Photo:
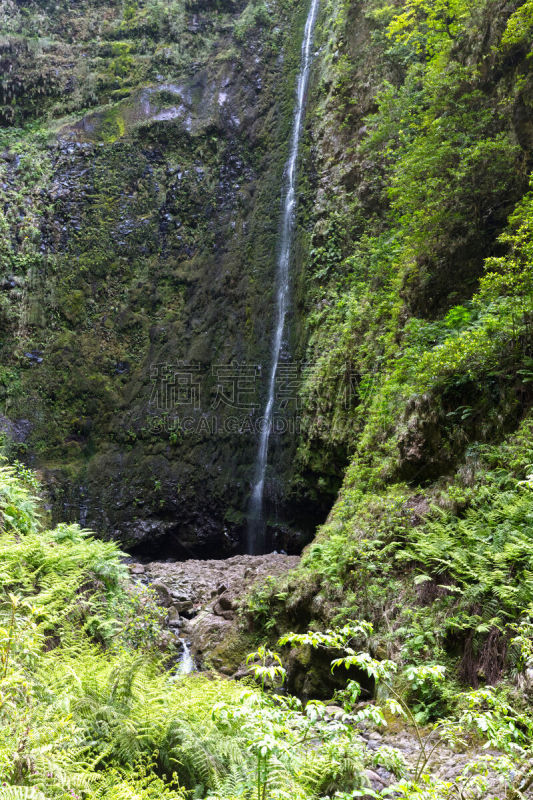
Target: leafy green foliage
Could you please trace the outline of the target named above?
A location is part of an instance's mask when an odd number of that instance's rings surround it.
[[[259,681],[261,686],[263,692],[266,685],[270,688],[278,685],[282,685],[285,679],[286,672],[277,653],[268,649],[261,645],[257,651],[248,655],[246,663],[251,669],[255,679]]]
[[[188,800],[192,797],[231,798],[311,798],[365,786],[364,767],[375,754],[366,751],[357,733],[350,724],[330,725],[323,704],[302,704],[297,698],[270,696],[265,689],[283,679],[285,671],[277,654],[262,646],[247,659],[263,690],[201,676],[180,676],[172,670],[172,651],[160,654],[161,613],[141,591],[130,586],[116,546],[97,540],[76,525],[60,525],[50,531],[41,526],[37,513],[38,501],[10,467],[0,470],[0,493],[4,515],[0,538],[3,554],[0,576],[0,764],[3,797],[98,800]],[[307,742],[321,742],[310,750]],[[348,628],[337,635],[349,636]]]
[[[37,502],[11,468],[0,471],[0,493],[10,513],[0,534],[0,542],[6,555],[0,575],[0,766],[3,782],[2,797],[95,800],[185,800],[197,797],[226,800],[238,798],[316,800],[328,797],[387,796],[369,789],[366,768],[385,766],[399,778],[391,790],[414,799],[420,781],[436,793],[440,783],[429,776],[428,770],[435,741],[459,741],[474,730],[506,754],[495,768],[507,775],[513,768],[521,785],[526,779],[530,717],[492,688],[459,695],[457,713],[423,733],[403,694],[402,679],[417,693],[425,686],[442,683],[444,668],[431,662],[400,667],[394,660],[375,657],[364,649],[375,635],[371,623],[356,620],[327,631],[284,635],[279,645],[318,648],[332,654],[332,668],[359,669],[381,686],[382,701],[359,704],[359,685],[352,679],[340,693],[347,713],[333,722],[325,704],[267,692],[286,677],[280,654],[261,645],[247,660],[262,689],[201,675],[179,676],[158,648],[161,617],[148,599],[131,590],[115,546],[98,541],[77,526],[61,525],[50,531],[43,529],[37,517]],[[410,720],[421,744],[413,781],[402,754],[390,747],[369,750],[360,734],[359,725],[386,725],[390,714]],[[531,653],[530,624],[526,621],[516,629],[516,644],[526,661]],[[476,781],[481,777],[477,765],[469,765]],[[135,627],[143,627],[143,635],[131,635]]]
[[[429,57],[434,57],[450,44],[461,30],[462,26],[468,17],[474,4],[468,0],[438,0],[438,2],[428,2],[428,0],[408,0],[401,12],[395,16],[388,28],[388,33],[403,43],[414,47],[417,51],[425,54]]]
[[[299,450],[303,470],[329,468],[344,443],[374,484],[425,474],[426,479],[441,475],[459,459],[469,441],[500,436],[505,425],[515,425],[523,388],[515,384],[516,373],[527,378],[531,311],[528,242],[527,145],[519,144],[511,119],[530,80],[526,60],[510,63],[504,54],[505,29],[528,16],[526,3],[500,10],[493,25],[491,4],[456,0],[434,3],[418,0],[397,5],[375,0],[360,9],[372,32],[372,42],[360,57],[345,45],[353,33],[349,17],[344,17],[337,34],[338,60],[329,71],[343,83],[324,103],[332,126],[339,116],[348,127],[342,166],[360,176],[361,191],[345,192],[341,181],[336,187],[344,203],[329,201],[327,219],[317,218],[312,254],[314,282],[311,288],[309,370],[303,390],[305,441]],[[372,80],[376,81],[373,111],[363,121],[354,110],[348,121],[338,105],[366,72],[365,57],[373,64]],[[435,441],[419,441],[419,464],[406,463],[405,451],[413,452],[405,425],[436,428]],[[353,375],[354,402],[347,407],[343,397]],[[496,43],[491,49],[483,37],[490,26]],[[339,204],[352,209],[347,220],[338,211]],[[435,463],[423,463],[426,453]]]
[[[457,695],[459,711],[452,716],[438,720],[428,732],[422,729],[402,694],[398,691],[397,664],[393,661],[374,658],[367,652],[354,650],[352,644],[373,633],[372,625],[366,622],[352,622],[341,629],[330,630],[325,633],[287,634],[278,643],[343,651],[343,657],[332,660],[332,670],[343,665],[347,669],[355,667],[374,679],[379,692],[380,686],[386,690],[384,705],[368,704],[364,709],[354,710],[358,693],[346,704],[347,718],[353,723],[371,721],[377,725],[386,726],[385,709],[389,714],[409,719],[416,733],[419,749],[412,775],[405,777],[405,765],[401,761],[401,755],[393,750],[388,754],[389,762],[400,781],[387,789],[383,796],[393,793],[410,798],[421,797],[453,797],[455,791],[459,797],[477,797],[486,787],[483,777],[487,764],[472,762],[453,784],[443,785],[432,777],[429,771],[431,762],[439,748],[445,742],[453,747],[465,746],[474,732],[481,732],[488,744],[498,748],[508,756],[498,760],[492,759],[492,770],[500,773],[509,784],[510,797],[521,797],[521,790],[529,781],[532,751],[531,746],[533,722],[530,715],[512,707],[504,696],[491,687]],[[445,668],[437,663],[406,667],[404,678],[416,689],[443,683],[445,679]],[[421,786],[427,789],[419,793]]]
[[[429,520],[423,529],[413,534],[409,547],[397,553],[398,560],[416,561],[437,578],[444,575],[459,587],[461,598],[460,606],[485,610],[472,618],[477,632],[485,633],[493,627],[503,626],[507,620],[517,618],[533,600],[533,563],[531,559],[531,520],[533,516],[533,499],[530,488],[499,492],[490,506],[483,500],[475,501],[460,519],[446,513],[437,513],[435,519]],[[492,612],[489,599],[497,600],[497,606]],[[467,625],[467,618],[461,615],[460,627]],[[490,491],[490,483],[485,490]]]
[[[244,40],[249,32],[258,26],[266,24],[269,19],[269,13],[266,4],[261,0],[251,0],[243,11],[235,27],[235,36],[240,41]]]
[[[420,724],[431,723],[454,706],[459,682],[475,687],[495,684],[517,671],[523,683],[526,665],[510,642],[531,604],[531,413],[533,286],[532,194],[528,186],[528,138],[521,122],[532,82],[527,43],[532,13],[528,1],[496,6],[467,0],[413,1],[397,4],[376,0],[343,17],[330,49],[339,51],[324,73],[317,124],[326,140],[319,165],[332,182],[330,199],[317,217],[312,243],[309,368],[302,392],[305,440],[299,451],[303,474],[321,475],[338,462],[343,443],[351,455],[342,486],[328,520],[304,555],[298,574],[290,582],[289,607],[304,608],[304,600],[320,596],[321,609],[291,623],[318,627],[364,616],[374,622],[376,645],[406,666],[438,661],[448,668],[445,683],[416,686],[401,669],[403,689]],[[328,125],[343,124],[344,148],[334,171],[328,160]],[[348,105],[363,76],[371,83],[372,102]],[[283,620],[282,603],[272,596],[272,619]],[[362,24],[369,38],[350,48]],[[352,404],[345,404],[343,391],[352,379]],[[344,220],[338,206],[350,208],[352,223]]]
[[[530,0],[526,0],[526,2],[520,3],[518,8],[514,12],[509,19],[501,43],[503,47],[507,47],[523,43],[527,38],[533,27],[533,4]]]

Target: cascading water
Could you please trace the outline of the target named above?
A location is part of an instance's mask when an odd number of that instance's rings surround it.
[[[181,675],[187,675],[193,672],[195,668],[194,662],[188,643],[183,639],[179,640],[182,647],[182,651],[180,659],[178,666],[177,673]]]
[[[289,293],[289,272],[293,241],[296,200],[297,165],[305,108],[311,62],[311,51],[314,31],[320,0],[312,0],[306,23],[302,45],[301,68],[298,78],[296,100],[289,158],[286,165],[285,195],[283,202],[279,257],[277,268],[276,323],[273,340],[271,368],[269,376],[268,393],[256,462],[254,482],[249,508],[248,523],[248,553],[255,554],[264,552],[266,525],[263,514],[264,489],[268,452],[268,446],[273,417],[275,394],[275,380],[281,353]]]

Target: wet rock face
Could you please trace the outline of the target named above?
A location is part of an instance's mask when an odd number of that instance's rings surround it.
[[[255,25],[253,15],[242,15],[246,2],[174,0],[148,15],[149,0],[128,4],[110,2],[66,4],[62,1],[30,5],[29,16],[15,11],[9,20],[14,39],[33,24],[56,43],[31,62],[27,42],[18,55],[28,69],[27,88],[41,59],[57,77],[57,87],[39,93],[40,101],[19,112],[42,123],[42,132],[0,156],[0,208],[6,209],[6,227],[0,228],[5,259],[0,260],[0,323],[6,332],[1,362],[13,370],[12,386],[0,389],[12,420],[28,420],[27,451],[49,485],[54,516],[91,526],[145,556],[149,552],[177,557],[229,555],[241,549],[258,435],[251,421],[265,402],[260,367],[269,361],[280,190],[298,61],[301,19],[281,2],[271,3],[272,26]],[[295,439],[290,436],[274,449],[279,456],[270,481],[273,508],[283,509]],[[272,546],[298,552],[314,526],[313,513],[301,531],[288,513],[272,533]],[[255,369],[252,397],[242,390],[240,364]],[[220,379],[218,369],[237,367]]]
[[[246,592],[269,578],[276,578],[295,568],[299,562],[299,558],[272,553],[264,556],[238,556],[223,560],[172,562],[155,561],[144,564],[130,563],[130,571],[134,577],[151,586],[157,592],[160,604],[168,610],[168,624],[178,638],[188,640],[197,665],[208,664],[228,674],[234,674],[242,666],[245,654],[236,642],[234,653],[228,645],[233,639],[238,640],[239,606]],[[217,651],[224,644],[224,659]]]

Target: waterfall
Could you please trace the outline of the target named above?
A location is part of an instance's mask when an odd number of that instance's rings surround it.
[[[255,468],[254,483],[250,502],[248,518],[248,553],[255,554],[264,552],[265,542],[266,522],[263,517],[264,488],[268,454],[268,446],[273,417],[276,375],[280,358],[289,297],[289,274],[294,232],[296,196],[297,164],[302,131],[311,62],[311,50],[313,43],[313,36],[319,4],[319,0],[312,0],[305,27],[301,55],[301,67],[297,84],[296,99],[289,157],[285,169],[285,193],[283,198],[279,256],[277,266],[276,319],[271,354],[271,367],[269,376],[267,402],[264,413]]]

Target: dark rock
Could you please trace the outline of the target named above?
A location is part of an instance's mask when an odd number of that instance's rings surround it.
[[[191,611],[195,605],[191,599],[186,599],[179,601],[172,599],[172,606],[177,612],[182,613]]]
[[[21,419],[13,421],[6,416],[0,415],[0,432],[6,434],[14,443],[22,443],[26,441],[31,431],[31,423],[27,420]]]
[[[176,608],[171,608],[169,612],[167,624],[171,627],[181,627],[182,620]]]
[[[217,602],[213,608],[213,612],[214,614],[227,620],[233,620],[235,615],[233,611],[224,609],[221,606],[220,602]]]
[[[377,791],[381,791],[385,787],[385,783],[382,779],[377,773],[370,769],[366,769],[364,773],[369,782],[373,789]]]
[[[2,282],[1,287],[4,291],[9,291],[21,285],[19,279],[14,276],[10,276]]]
[[[228,593],[224,593],[219,597],[217,605],[224,611],[234,610],[234,605],[233,601],[231,597]]]
[[[115,366],[115,373],[118,374],[125,374],[129,373],[130,369],[130,363],[127,361],[119,361]]]

